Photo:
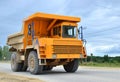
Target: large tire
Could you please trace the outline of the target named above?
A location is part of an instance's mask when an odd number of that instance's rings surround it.
[[[65,65],[64,66],[65,71],[68,72],[76,72],[78,68],[79,64],[79,60],[78,59],[74,59],[74,60]]]
[[[50,71],[54,68],[52,66],[43,66],[43,71]]]
[[[11,56],[11,67],[12,71],[17,72],[22,71],[23,64],[22,63],[18,63],[17,60],[17,53],[13,53]]]
[[[39,65],[39,62],[37,54],[35,51],[31,51],[28,57],[28,67],[31,74],[36,74],[34,75],[41,73],[42,73],[43,67],[42,65]]]

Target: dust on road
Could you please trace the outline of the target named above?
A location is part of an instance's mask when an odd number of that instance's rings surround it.
[[[4,73],[0,73],[0,82],[45,82],[43,81],[38,79],[25,77],[13,75]]]

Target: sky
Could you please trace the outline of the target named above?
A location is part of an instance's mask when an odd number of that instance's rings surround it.
[[[76,16],[81,18],[81,23],[80,21],[79,26],[81,26],[85,27],[84,32],[84,39],[88,40],[87,41],[86,50],[87,48],[87,54],[89,55],[92,53],[97,56],[103,56],[107,54],[110,56],[120,56],[120,13],[120,0],[0,0],[0,42],[0,46],[6,45],[7,36],[10,34],[17,33],[15,32],[20,32],[22,28],[22,22],[24,19],[25,18],[32,14],[36,12],[42,12],[46,13],[63,15],[72,16]]]

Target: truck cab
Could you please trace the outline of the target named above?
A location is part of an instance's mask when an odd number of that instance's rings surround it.
[[[63,22],[59,24],[54,26],[51,31],[51,33],[52,37],[56,37],[65,38],[71,38],[76,39],[78,34],[77,31],[77,24],[73,23],[65,22]]]

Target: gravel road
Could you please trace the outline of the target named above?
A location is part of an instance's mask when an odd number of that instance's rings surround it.
[[[42,74],[38,75],[32,75],[28,72],[13,72],[12,73],[11,68],[9,63],[0,63],[0,72],[9,73],[9,74],[22,76],[35,78],[42,80],[46,82],[120,82],[120,68],[108,68],[92,67],[79,67],[78,71],[75,73],[66,73],[63,68],[62,66],[55,67],[52,71],[46,72]]]

